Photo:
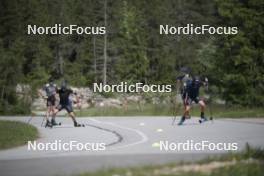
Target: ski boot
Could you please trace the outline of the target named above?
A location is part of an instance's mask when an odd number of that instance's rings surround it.
[[[84,127],[84,125],[82,124],[80,124],[75,121],[74,123],[74,127]]]
[[[205,117],[201,117],[201,120],[200,118],[199,123],[202,123],[207,121],[209,120]]]
[[[208,121],[204,114],[204,112],[201,112],[201,117],[200,115],[201,119],[200,118],[199,123],[202,123]]]
[[[56,126],[61,125],[61,123],[57,123],[54,118],[53,120],[52,118],[51,122],[52,126]]]
[[[185,116],[182,116],[182,117],[179,123],[178,122],[179,127],[181,125],[183,125],[183,123],[185,120]]]
[[[45,128],[48,127],[52,128],[52,123],[48,120],[47,119],[45,126]]]

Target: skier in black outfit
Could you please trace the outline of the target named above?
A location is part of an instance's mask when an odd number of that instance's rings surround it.
[[[204,100],[199,98],[199,90],[202,85],[206,85],[205,86],[208,84],[208,80],[206,77],[203,82],[198,76],[196,76],[191,79],[186,79],[184,83],[184,87],[182,90],[182,96],[184,107],[184,113],[178,125],[182,125],[186,118],[187,117],[189,117],[189,113],[191,106],[192,102],[195,102],[196,104],[200,103],[199,104],[201,108],[201,122],[207,121],[207,119],[204,114],[205,108],[206,106]]]
[[[60,89],[56,89],[58,90],[56,91],[59,95],[60,101],[59,100],[59,104],[56,108],[53,114],[53,119],[55,119],[56,114],[60,111],[64,109],[66,110],[72,119],[75,127],[79,127],[83,125],[78,124],[76,120],[75,115],[73,111],[72,102],[71,103],[70,98],[69,96],[74,93],[73,92],[69,87],[68,89],[65,81],[63,81]]]

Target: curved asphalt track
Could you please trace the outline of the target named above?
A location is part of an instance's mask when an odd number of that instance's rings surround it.
[[[78,118],[78,121],[86,125],[86,127],[74,128],[70,118],[57,117],[57,121],[63,122],[62,126],[55,127],[51,129],[40,127],[42,117],[35,117],[29,122],[37,127],[40,133],[40,137],[36,142],[48,143],[57,140],[64,142],[75,141],[83,143],[99,143],[101,142],[106,144],[106,150],[102,151],[51,151],[28,151],[27,145],[6,150],[0,151],[0,174],[4,176],[9,175],[24,175],[28,176],[45,175],[69,175],[106,168],[149,165],[152,164],[161,164],[170,162],[189,161],[199,160],[208,156],[223,153],[223,151],[211,151],[207,150],[201,151],[160,151],[158,145],[159,141],[178,142],[185,142],[189,140],[196,142],[207,141],[215,143],[219,142],[230,143],[237,143],[239,151],[243,149],[246,143],[248,143],[253,146],[264,146],[264,119],[240,119],[234,120],[228,119],[211,121],[201,124],[198,123],[198,118],[193,118],[187,121],[183,126],[171,125],[172,117],[107,117],[85,118]],[[27,122],[28,117],[1,117],[0,119],[17,120]],[[177,118],[176,123],[180,119]]]

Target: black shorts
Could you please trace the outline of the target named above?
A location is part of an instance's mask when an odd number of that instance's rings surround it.
[[[71,105],[69,104],[63,105],[65,104],[60,104],[55,108],[58,109],[60,111],[64,109],[69,113],[73,112],[73,109]]]
[[[197,104],[199,103],[200,99],[199,97],[192,98],[190,97],[186,97],[184,100],[184,105],[191,105],[193,101],[194,102]]]
[[[55,106],[56,99],[55,96],[49,96],[47,99],[47,105],[46,103],[47,107],[54,106]]]

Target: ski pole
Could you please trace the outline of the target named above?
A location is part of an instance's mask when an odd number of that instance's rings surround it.
[[[176,114],[177,116],[176,112],[177,114],[176,110],[177,111],[176,105],[177,107],[176,103],[177,105],[177,96],[179,92],[178,88],[179,90],[178,82],[179,84],[179,80],[177,80],[176,87],[176,96],[174,97],[175,99],[173,102],[173,106],[175,106],[171,109],[173,109],[173,119],[172,124],[173,126],[176,120]]]
[[[208,80],[206,77],[205,79],[207,92],[209,93],[209,99],[208,104],[210,116],[210,120],[213,120],[213,116],[211,104],[212,102],[212,94],[209,90],[209,85]]]
[[[33,117],[32,113],[29,119],[28,118],[27,124],[29,124],[33,118]]]

